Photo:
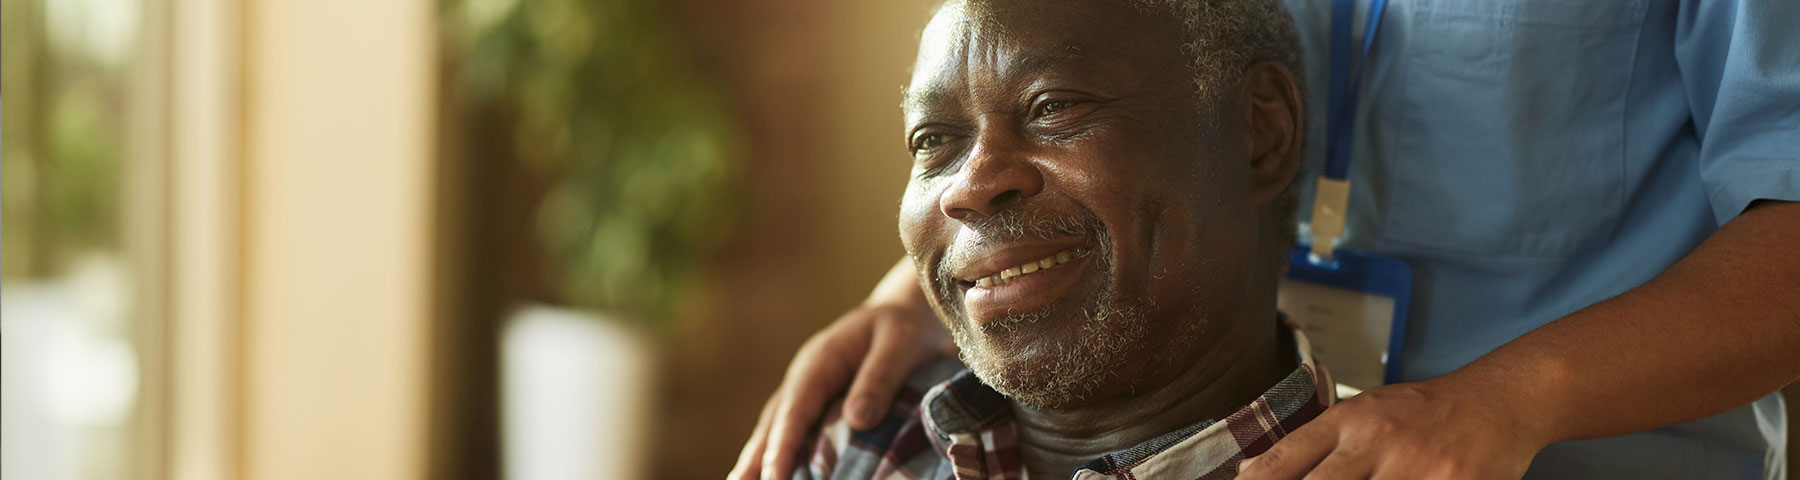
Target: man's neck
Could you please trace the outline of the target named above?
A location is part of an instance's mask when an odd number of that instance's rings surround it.
[[[1258,322],[1237,322],[1245,331],[1224,332],[1221,336],[1247,348],[1210,348],[1168,377],[1141,383],[1139,393],[1098,404],[1071,408],[1034,408],[1013,402],[1022,456],[1033,478],[1067,478],[1079,466],[1107,453],[1122,450],[1167,433],[1237,409],[1253,401],[1297,367],[1290,340],[1278,330],[1288,328],[1274,321]]]

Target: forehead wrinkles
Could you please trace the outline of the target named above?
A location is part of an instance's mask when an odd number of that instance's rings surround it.
[[[933,107],[955,107],[963,104],[965,99],[981,96],[975,89],[990,86],[1004,88],[1030,74],[1054,69],[1059,60],[1080,59],[1080,49],[1068,43],[1028,48],[1030,41],[1018,37],[1022,32],[1003,21],[1005,12],[997,11],[995,5],[983,2],[973,6],[965,2],[956,2],[945,6],[933,16],[923,32],[911,82],[905,93],[904,107],[909,110],[924,110]]]
[[[921,34],[921,40],[915,64],[915,69],[913,81],[917,85],[927,76],[950,63],[968,43],[969,23],[966,10],[954,4],[940,9],[930,20]]]
[[[1077,11],[1055,10],[1036,3],[1009,4],[982,3],[972,6],[960,2],[945,6],[931,20],[923,33],[913,75],[902,105],[910,120],[927,110],[953,110],[984,93],[1006,94],[1012,91],[977,92],[978,88],[1016,88],[1036,77],[1105,78],[1104,84],[1114,92],[1138,88],[1148,83],[1170,85],[1185,90],[1188,82],[1178,26],[1125,5],[1091,6],[1096,9]],[[1131,32],[1117,32],[1117,28],[1133,28]]]
[[[944,6],[934,15],[922,33],[920,47],[914,65],[914,70],[909,87],[906,91],[903,107],[909,114],[934,106],[943,106],[954,102],[952,91],[966,84],[966,67],[969,61],[968,54],[975,22],[969,16],[969,11],[958,2]]]

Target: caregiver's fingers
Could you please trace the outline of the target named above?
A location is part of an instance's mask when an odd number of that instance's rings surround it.
[[[841,392],[869,351],[874,328],[865,307],[853,310],[807,341],[796,355],[777,394],[778,399],[774,412],[768,440],[762,453],[763,479],[786,478],[791,473],[795,458],[812,425],[822,416],[827,402]]]
[[[776,403],[774,397],[766,402],[759,415],[757,424],[754,429],[751,437],[742,450],[734,467],[727,476],[727,480],[751,480],[761,473],[761,461],[763,451],[766,445]]]
[[[940,344],[947,343],[947,334],[931,313],[901,308],[877,308],[868,312],[873,329],[868,355],[863,359],[850,388],[845,405],[847,418],[851,427],[858,430],[868,430],[877,427],[889,409],[897,392],[911,372],[945,354]]]
[[[1260,455],[1245,460],[1239,463],[1240,480],[1296,480],[1302,478],[1331,453],[1337,442],[1337,430],[1331,425],[1320,422],[1322,418],[1301,427]]]
[[[1362,452],[1345,451],[1341,448],[1329,454],[1301,478],[1308,480],[1366,480],[1372,477],[1375,464],[1373,457]]]

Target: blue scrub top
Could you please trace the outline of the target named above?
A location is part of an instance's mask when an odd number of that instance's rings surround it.
[[[1800,200],[1800,0],[1390,0],[1363,84],[1351,167],[1352,193],[1344,247],[1403,258],[1414,270],[1416,288],[1406,343],[1405,380],[1440,376],[1541,325],[1641,285],[1677,261],[1756,199]],[[1527,478],[1779,478],[1785,465],[1785,414],[1781,399],[1773,395],[1719,416],[1636,435],[1554,444],[1536,457]],[[1331,1],[1286,0],[1300,30],[1308,86],[1310,122],[1300,215],[1310,214],[1312,184],[1322,169]],[[1363,1],[1354,24],[1360,29],[1368,7]]]

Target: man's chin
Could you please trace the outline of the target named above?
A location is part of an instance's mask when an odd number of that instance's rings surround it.
[[[984,383],[1017,402],[1036,408],[1057,408],[1078,404],[1092,397],[1110,381],[1118,381],[1116,369],[1123,364],[1144,331],[1141,322],[1128,316],[1114,315],[1097,318],[1058,319],[1047,316],[1012,316],[978,327],[968,324],[952,331],[964,362]]]
[[[996,391],[1017,402],[1037,409],[1060,408],[1079,403],[1091,397],[1100,387],[1101,379],[1092,375],[1060,374],[1046,365],[1013,364],[1009,365],[984,365],[979,362],[970,362],[969,366],[978,378]],[[965,353],[965,362],[969,360]]]

